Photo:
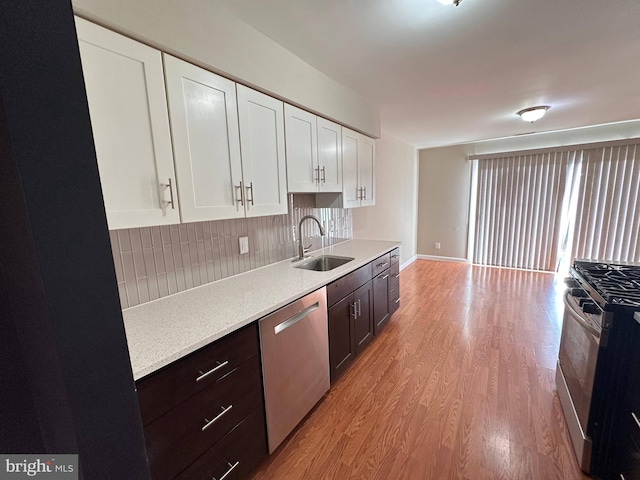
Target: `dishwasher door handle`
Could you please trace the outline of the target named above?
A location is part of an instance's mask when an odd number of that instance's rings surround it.
[[[298,313],[278,324],[274,328],[274,334],[278,334],[290,327],[299,321],[306,317],[311,313],[319,308],[319,303],[317,302],[302,310]]]

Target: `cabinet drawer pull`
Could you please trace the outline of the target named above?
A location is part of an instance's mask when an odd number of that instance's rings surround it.
[[[217,480],[223,480],[238,466],[240,462],[238,460],[236,463],[232,465],[232,464],[228,462],[229,467],[230,467],[228,471]],[[216,480],[214,476],[212,479],[212,480]]]
[[[359,298],[357,302],[358,308],[357,306],[358,317],[362,316],[361,305],[361,301]]]
[[[631,414],[638,427],[640,428],[640,421],[634,412],[631,412]]]
[[[623,474],[620,474],[620,479],[622,480],[626,480]]]
[[[173,190],[172,180],[170,177],[168,180],[168,184],[164,185],[165,187],[169,189],[170,197],[170,201],[165,203],[171,206],[172,209],[175,209],[174,197]]]
[[[391,258],[395,258],[394,259],[399,257],[399,255],[394,255],[396,254],[392,255],[391,254]]]
[[[389,263],[387,262],[384,262],[376,264],[377,267],[383,267],[387,265]]]
[[[354,320],[356,320],[358,317],[357,304],[357,302],[355,302],[350,305],[352,308],[351,314]]]
[[[326,177],[325,168],[324,166],[321,168],[322,174],[321,182],[324,183],[322,184],[326,183]]]
[[[397,305],[400,301],[400,297],[398,297],[395,301],[395,302]]]
[[[244,206],[243,193],[242,182],[240,182],[240,184],[234,186],[236,191],[235,200],[236,204],[240,204],[240,205]],[[239,199],[238,197],[238,190],[239,192]]]
[[[209,420],[205,418],[205,420],[206,424],[201,429],[203,432],[208,428],[215,422],[230,410],[231,410],[233,406],[229,405],[228,407],[221,407],[222,409],[221,413],[220,413],[210,421]]]
[[[394,274],[394,278],[399,279],[400,274],[396,274],[395,276]]]
[[[314,168],[315,175],[314,179],[315,183],[320,183],[320,167],[315,167],[317,168]]]
[[[223,367],[229,363],[228,359],[222,363],[218,362],[217,361],[218,365],[204,374],[202,371],[199,371],[199,375],[196,379],[197,382],[202,380],[209,375],[213,373]]]
[[[387,274],[383,275],[385,276],[380,277],[380,280],[384,280],[388,278],[390,276]]]
[[[250,186],[246,187],[245,185],[246,193],[246,198],[247,204],[251,203],[252,207],[254,204],[254,199],[253,184],[254,183],[250,182]],[[248,196],[249,190],[251,193],[251,197]]]

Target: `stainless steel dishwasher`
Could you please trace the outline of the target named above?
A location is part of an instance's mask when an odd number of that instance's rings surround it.
[[[326,300],[326,289],[322,288],[282,308],[259,321],[268,441],[269,453],[272,453],[330,388],[329,373],[328,326]]]

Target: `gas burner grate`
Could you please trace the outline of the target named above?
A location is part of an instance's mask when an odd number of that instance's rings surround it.
[[[576,261],[574,267],[592,287],[594,287],[607,303],[615,305],[629,306],[633,307],[640,308],[640,266],[636,265],[623,265],[600,263]]]

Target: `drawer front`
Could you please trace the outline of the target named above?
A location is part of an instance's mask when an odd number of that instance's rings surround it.
[[[375,277],[385,270],[389,268],[390,264],[390,253],[388,253],[378,258],[371,263],[372,267],[372,277]]]
[[[400,247],[396,247],[395,249],[390,252],[390,261],[391,265],[398,264],[399,264],[400,254]]]
[[[198,392],[211,385],[250,358],[259,354],[259,345],[257,324],[252,324],[219,340],[212,344],[137,382],[138,397],[143,424],[146,425]]]
[[[394,262],[391,266],[388,273],[389,273],[389,287],[391,290],[396,289],[399,287],[399,262]]]
[[[326,289],[327,295],[327,306],[330,307],[372,279],[371,263],[360,268],[331,283],[327,285]]]
[[[400,306],[400,302],[399,287],[395,287],[397,288],[391,290],[389,294],[389,314],[391,315],[396,311],[398,310]]]
[[[262,387],[259,356],[255,356],[206,389],[195,395],[179,406],[145,427],[145,437],[152,476],[153,480],[171,479],[178,474],[211,446],[223,437],[255,409],[262,405]]]
[[[262,407],[255,410],[228,434],[215,445],[208,450],[180,475],[177,480],[214,479],[234,480],[247,478],[254,469],[267,454],[265,421]]]

